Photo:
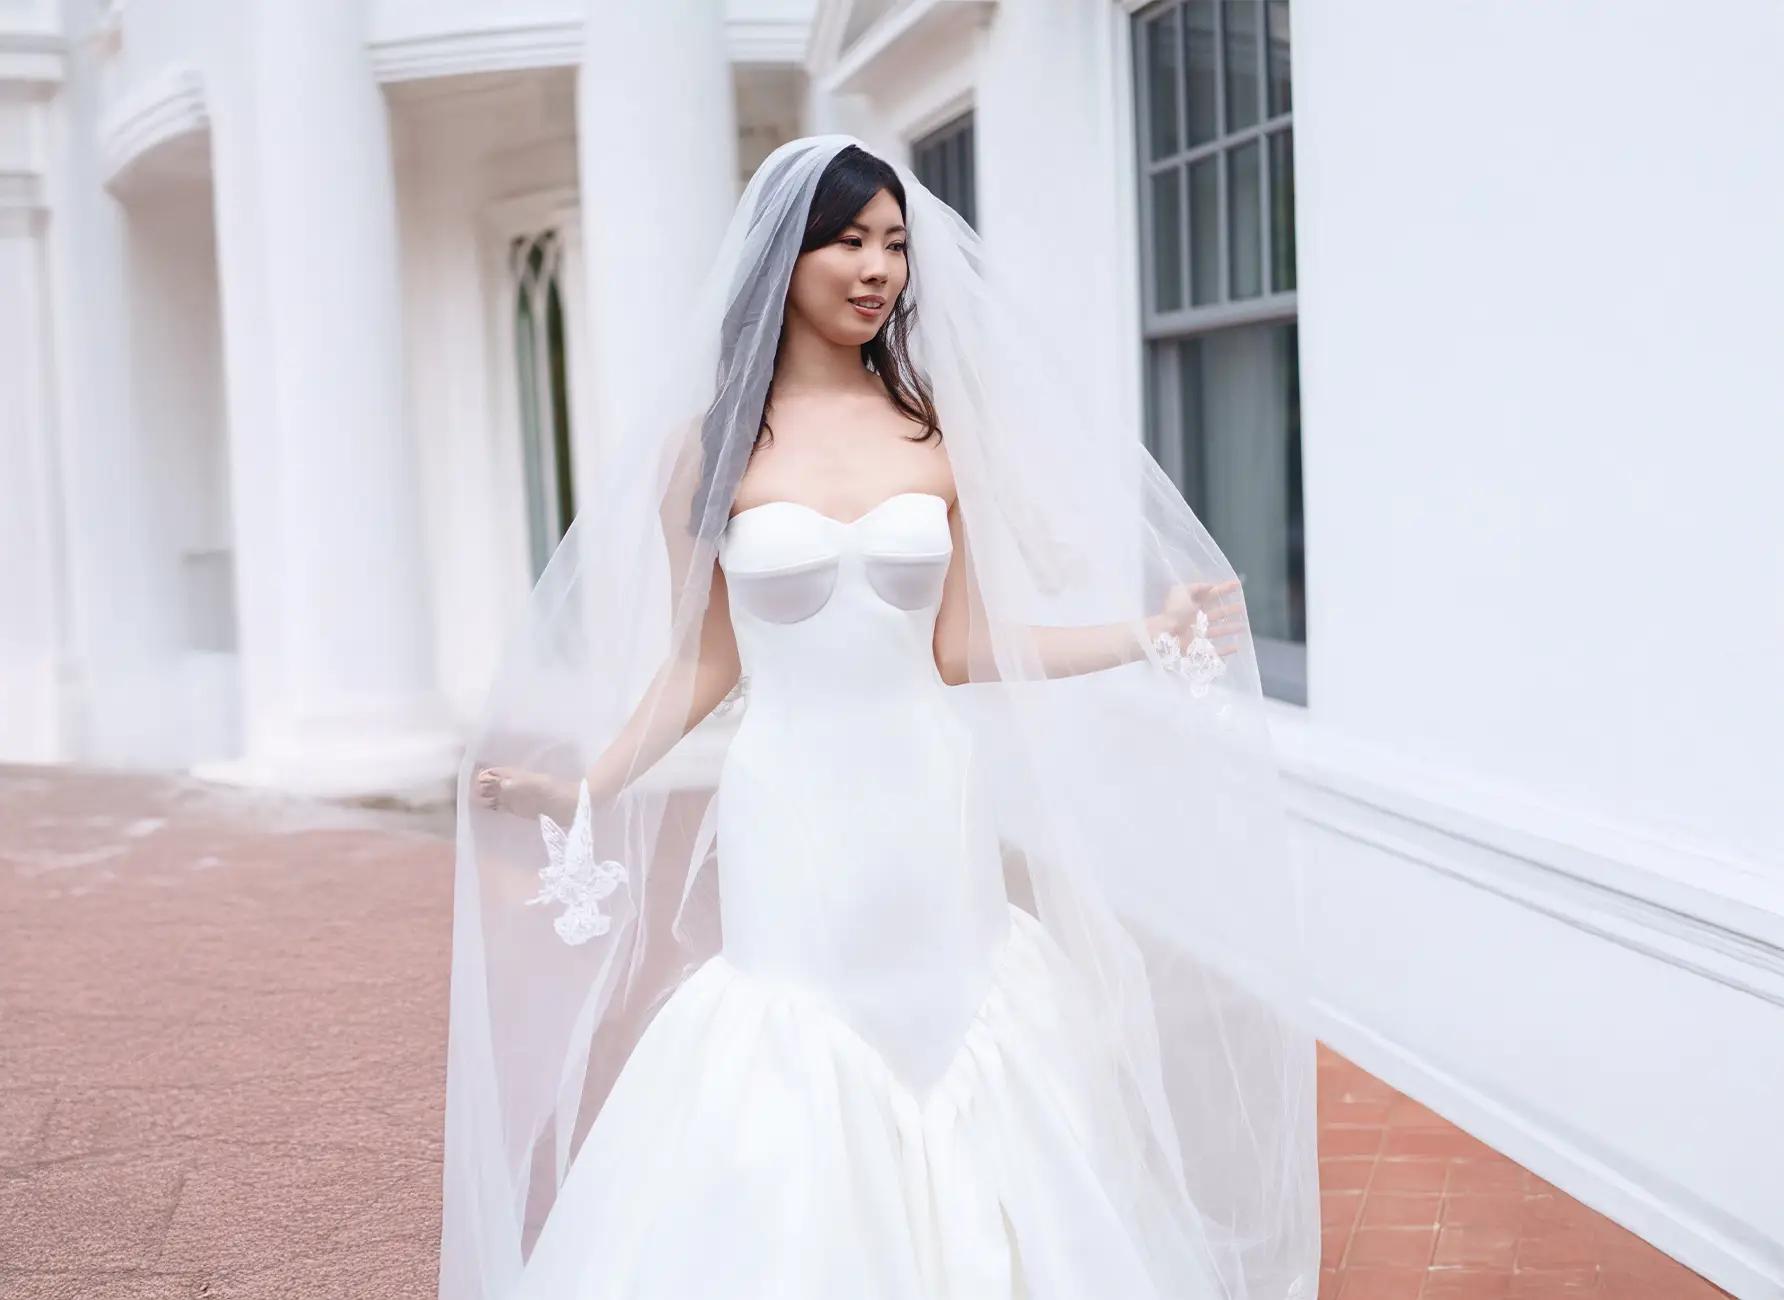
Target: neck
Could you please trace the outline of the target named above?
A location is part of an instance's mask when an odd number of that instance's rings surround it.
[[[858,345],[835,343],[816,331],[805,320],[789,315],[781,341],[773,379],[776,393],[782,395],[803,391],[855,391],[876,382],[864,365]]]

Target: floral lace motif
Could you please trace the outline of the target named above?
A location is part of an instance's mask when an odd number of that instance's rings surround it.
[[[1195,620],[1195,634],[1186,650],[1174,634],[1162,631],[1153,638],[1152,647],[1162,668],[1183,677],[1189,682],[1192,695],[1197,698],[1205,696],[1214,680],[1226,672],[1226,665],[1212,642],[1206,635],[1209,623],[1206,611],[1197,609]]]
[[[725,716],[743,703],[749,688],[749,679],[747,675],[740,675],[738,681],[723,699],[714,708],[712,712],[716,716]]]
[[[552,923],[557,934],[566,944],[577,945],[609,931],[611,918],[599,905],[627,876],[623,864],[613,860],[595,861],[590,816],[590,795],[586,779],[580,785],[575,816],[567,831],[545,814],[539,815],[542,837],[548,851],[548,863],[538,871],[543,887],[527,904],[562,902],[566,908]]]

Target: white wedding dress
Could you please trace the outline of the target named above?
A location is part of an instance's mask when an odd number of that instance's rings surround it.
[[[724,762],[716,818],[723,945],[670,996],[638,1042],[576,1156],[533,1250],[518,1294],[533,1300],[1139,1300],[1216,1295],[1206,1274],[1155,1277],[1160,1257],[1184,1260],[1195,1212],[1145,1192],[1099,1024],[1063,952],[1035,917],[1009,901],[985,791],[932,653],[932,632],[952,548],[945,499],[904,492],[849,522],[782,500],[734,516],[718,549],[750,700]]]

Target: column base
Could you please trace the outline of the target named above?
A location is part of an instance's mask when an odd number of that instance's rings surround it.
[[[434,806],[451,803],[456,795],[457,770],[463,754],[463,738],[446,730],[429,729],[405,732],[371,731],[356,739],[333,735],[305,745],[290,738],[276,746],[237,758],[194,765],[189,771],[199,779],[248,788],[274,790],[309,798],[389,801],[409,806]]]

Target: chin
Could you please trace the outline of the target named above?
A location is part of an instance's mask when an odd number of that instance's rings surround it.
[[[841,324],[834,333],[833,341],[853,346],[865,345],[879,333],[880,323],[866,323],[855,320],[850,320]]]

